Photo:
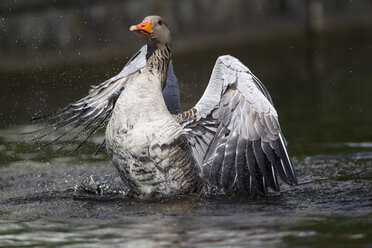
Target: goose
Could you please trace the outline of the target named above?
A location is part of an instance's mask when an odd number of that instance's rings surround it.
[[[98,147],[98,152],[105,149],[113,164],[132,195],[139,198],[157,198],[196,193],[221,194],[240,192],[247,195],[268,193],[268,187],[275,191],[280,191],[278,178],[288,185],[297,185],[297,179],[278,120],[278,116],[269,93],[261,81],[243,64],[235,57],[228,55],[218,57],[205,92],[195,106],[184,112],[180,112],[179,91],[171,60],[172,48],[171,36],[166,20],[159,16],[146,16],[140,24],[131,26],[130,31],[136,34],[146,43],[128,62],[119,74],[96,86],[92,86],[87,96],[53,114],[33,119],[51,122],[52,131],[37,137],[41,139],[59,130],[67,130],[48,144],[58,141],[67,133],[78,133],[61,148],[73,143],[82,135],[86,137],[77,149],[96,133],[100,129],[106,127],[104,142]]]

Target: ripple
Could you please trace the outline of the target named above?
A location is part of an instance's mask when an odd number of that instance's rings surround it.
[[[372,160],[372,153],[363,151],[352,153],[332,155],[317,155],[303,159],[293,158],[300,185],[293,187],[281,184],[281,193],[269,192],[269,196],[256,198],[228,198],[187,196],[183,198],[142,201],[128,198],[126,188],[108,159],[103,155],[97,159],[92,157],[89,150],[74,154],[57,154],[51,149],[41,153],[26,142],[18,142],[10,132],[25,130],[29,127],[8,129],[8,134],[1,135],[0,156],[7,159],[4,165],[0,167],[0,246],[14,247],[25,246],[94,247],[98,244],[103,247],[121,246],[132,247],[172,247],[176,246],[195,247],[249,247],[304,246],[317,247],[311,242],[315,240],[365,242],[366,236],[359,225],[368,231],[364,222],[358,217],[370,214],[372,199],[370,187]],[[338,226],[343,226],[342,221],[349,223],[355,230],[351,232],[334,233]],[[334,220],[341,216],[343,220]],[[321,228],[326,224],[327,230]],[[329,222],[335,225],[330,227]]]
[[[325,144],[326,147],[336,147],[334,148],[342,147],[359,148],[372,148],[372,142],[347,142],[343,143],[335,143]]]

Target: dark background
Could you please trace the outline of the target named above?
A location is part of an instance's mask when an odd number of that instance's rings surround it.
[[[263,0],[248,1],[242,0],[202,0],[120,1],[116,0],[70,1],[25,0],[21,1],[0,1],[0,106],[0,125],[5,128],[13,125],[28,124],[28,119],[36,114],[45,113],[55,110],[86,95],[90,85],[97,84],[118,73],[129,59],[142,45],[136,36],[128,30],[131,25],[139,23],[146,15],[155,14],[162,15],[168,20],[173,38],[173,55],[174,67],[180,84],[183,110],[192,107],[203,93],[215,61],[219,55],[230,54],[237,57],[261,79],[270,91],[279,115],[283,130],[295,154],[319,153],[319,145],[350,142],[367,142],[372,140],[371,94],[372,22],[372,2],[367,0],[348,0],[306,1],[284,0],[273,1]]]
[[[92,247],[317,247],[365,247],[371,245],[372,113],[372,0],[366,0],[135,0],[0,0],[0,246],[13,247]],[[296,187],[281,185],[281,193],[270,192],[266,198],[233,199],[229,197],[218,199],[192,198],[152,201],[135,201],[126,197],[122,181],[118,177],[111,183],[109,177],[117,175],[105,152],[92,156],[104,137],[102,129],[79,152],[72,152],[74,145],[61,152],[56,151],[65,142],[61,140],[44,150],[40,148],[60,135],[49,135],[39,142],[30,142],[32,137],[20,134],[38,128],[27,124],[30,117],[58,109],[85,96],[91,84],[97,84],[117,74],[142,44],[128,28],[150,14],[157,14],[168,18],[173,39],[173,65],[179,81],[183,109],[188,109],[196,103],[206,87],[214,64],[218,56],[225,54],[236,56],[262,80],[272,96],[299,181]],[[102,195],[97,193],[97,181],[109,187]]]

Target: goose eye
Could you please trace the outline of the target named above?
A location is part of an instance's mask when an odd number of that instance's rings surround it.
[[[160,25],[164,24],[163,23],[160,19],[157,23]]]

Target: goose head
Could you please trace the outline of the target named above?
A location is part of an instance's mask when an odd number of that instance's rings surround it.
[[[153,15],[145,17],[141,23],[137,25],[130,26],[130,31],[134,32],[142,38],[144,38],[147,44],[152,47],[160,47],[166,45],[171,45],[171,40],[170,31],[169,31],[167,22],[162,17]]]

